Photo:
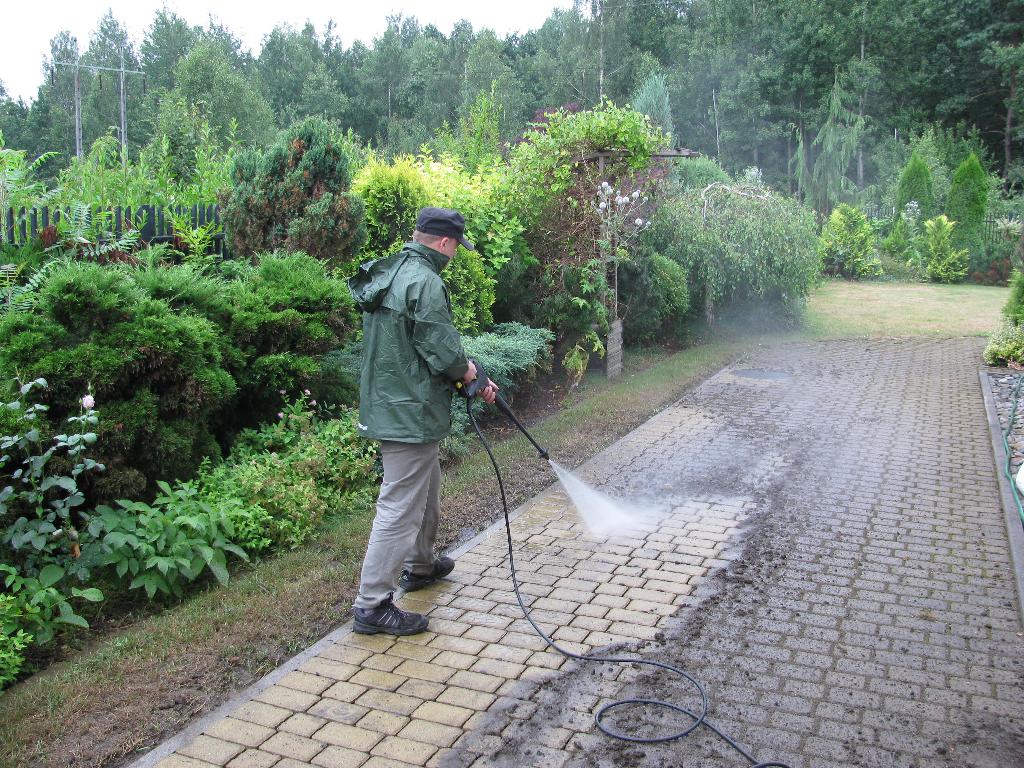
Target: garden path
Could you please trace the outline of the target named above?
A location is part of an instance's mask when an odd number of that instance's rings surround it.
[[[977,371],[982,339],[801,342],[763,350],[713,377],[579,469],[579,475],[615,494],[648,498],[667,511],[658,525],[631,538],[600,539],[588,535],[562,491],[555,486],[523,506],[512,524],[523,590],[541,626],[574,651],[620,646],[645,658],[681,664],[708,686],[710,718],[761,760],[781,759],[793,767],[1024,766],[1024,642],[1013,569]],[[522,617],[510,588],[503,528],[495,526],[459,550],[452,580],[406,597],[401,604],[431,614],[431,632],[404,639],[358,636],[344,626],[236,699],[135,763],[137,767],[385,768],[399,766],[743,766],[747,762],[704,729],[681,741],[641,746],[612,741],[596,730],[591,711],[602,702],[641,693],[695,706],[694,697],[681,682],[630,668],[568,662],[542,645]],[[643,735],[674,727],[649,709],[640,726]],[[636,713],[615,716],[625,728]]]

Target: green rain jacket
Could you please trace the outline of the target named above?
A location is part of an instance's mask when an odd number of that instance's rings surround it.
[[[347,282],[352,295],[363,314],[364,347],[360,385],[359,432],[362,437],[412,443],[427,443],[441,440],[450,432],[451,423],[452,382],[461,379],[468,369],[468,362],[458,333],[453,325],[449,293],[439,274],[448,261],[444,254],[418,243],[410,242],[397,254],[361,265],[357,274]]]

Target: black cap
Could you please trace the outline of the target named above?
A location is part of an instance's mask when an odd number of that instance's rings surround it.
[[[424,207],[417,214],[416,229],[422,233],[445,237],[456,238],[467,250],[475,250],[474,244],[465,238],[465,222],[463,216],[456,210],[431,207]]]

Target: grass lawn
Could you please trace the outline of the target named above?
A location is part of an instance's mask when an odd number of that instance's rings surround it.
[[[370,509],[362,509],[332,523],[309,545],[239,569],[227,587],[204,590],[165,611],[110,628],[88,646],[0,695],[0,766],[110,766],[167,737],[346,620],[369,528]],[[735,335],[672,354],[656,351],[627,352],[625,376],[612,382],[590,375],[554,414],[537,422],[530,431],[564,465],[573,466],[605,447],[757,343],[865,336],[954,336],[983,334],[997,327],[1008,288],[829,281],[810,298],[805,329],[780,335]],[[491,521],[500,511],[491,469],[482,451],[474,451],[445,473],[442,541],[449,544]],[[553,480],[525,439],[506,430],[491,429],[500,440],[495,451],[507,480],[510,504],[515,505],[544,489]]]
[[[943,336],[986,335],[996,328],[1001,318],[1001,310],[1008,297],[1009,288],[969,285],[940,285],[920,283],[853,282],[829,280],[818,289],[809,301],[805,335],[810,338],[821,339],[855,336]]]

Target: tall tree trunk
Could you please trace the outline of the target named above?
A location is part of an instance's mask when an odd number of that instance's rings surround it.
[[[1007,109],[1005,125],[1004,142],[1004,164],[1003,183],[1004,193],[1009,193],[1009,170],[1012,163],[1012,140],[1013,118],[1013,104],[1016,97],[1017,79],[1017,69],[1015,66],[1011,69],[1010,84],[1010,90],[1009,97],[1007,101]]]

